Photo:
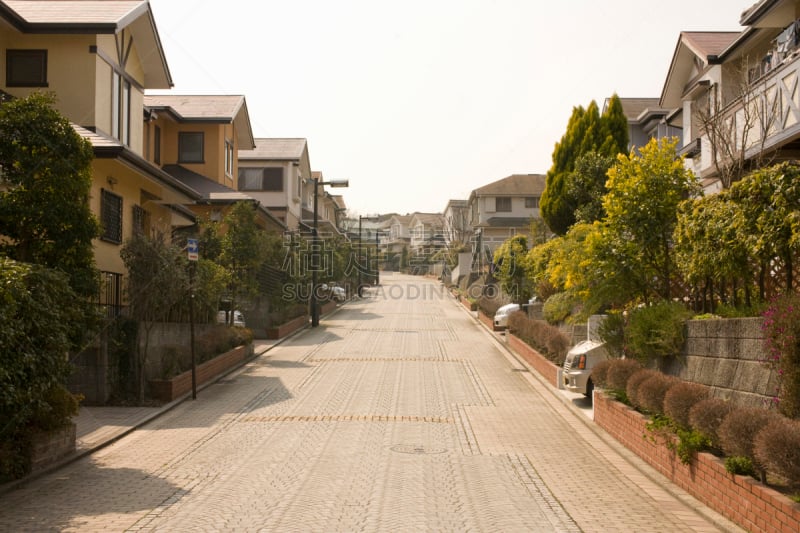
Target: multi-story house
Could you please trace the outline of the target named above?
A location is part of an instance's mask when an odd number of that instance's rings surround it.
[[[670,111],[659,106],[659,98],[620,98],[620,102],[628,123],[628,132],[629,136],[628,151],[634,150],[644,146],[652,139],[659,139],[667,137],[676,137],[681,143],[683,130],[670,124]],[[610,103],[610,97],[604,101],[603,114],[605,114]]]
[[[443,212],[443,220],[444,224],[443,233],[446,247],[469,245],[469,241],[472,235],[472,231],[469,222],[469,214],[467,201],[460,199],[450,199]]]
[[[126,269],[119,253],[123,242],[137,232],[169,234],[174,228],[194,224],[194,215],[183,207],[198,199],[195,192],[147,160],[144,151],[144,89],[169,89],[173,84],[148,1],[124,1],[104,2],[81,0],[67,2],[55,0],[0,1],[0,50],[4,72],[2,90],[14,97],[23,97],[37,90],[52,91],[57,97],[57,109],[73,123],[75,130],[92,143],[95,155],[90,207],[102,223],[102,236],[94,242],[96,264],[103,274],[104,286],[98,300],[113,313],[123,304],[122,287]]]
[[[426,260],[445,246],[444,229],[444,220],[442,215],[438,213],[426,213],[414,212],[408,225],[410,238],[410,254],[413,259],[422,260]]]
[[[268,231],[283,232],[287,227],[254,197],[248,189],[249,183],[239,175],[237,152],[241,149],[253,149],[254,143],[245,97],[240,95],[185,95],[164,94],[144,96],[145,116],[144,136],[146,157],[196,193],[199,198],[189,208],[199,217],[215,221],[221,221],[232,205],[242,201],[255,203],[258,224]]]
[[[470,224],[473,229],[473,267],[478,268],[491,262],[494,251],[506,240],[515,235],[521,234],[531,238],[531,224],[535,218],[540,218],[539,203],[545,184],[545,176],[540,174],[515,174],[476,189],[472,191],[467,202],[470,215]]]
[[[311,181],[312,175],[306,138],[255,138],[253,148],[240,147],[238,154],[239,170],[239,189],[258,200],[280,219],[284,222],[290,231],[309,231],[311,227],[307,222],[313,218],[313,185]]]

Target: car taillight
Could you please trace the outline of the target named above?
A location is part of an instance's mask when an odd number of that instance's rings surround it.
[[[586,368],[586,356],[585,354],[581,354],[578,359],[576,368],[582,370]]]

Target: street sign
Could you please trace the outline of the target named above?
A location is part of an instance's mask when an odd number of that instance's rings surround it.
[[[199,258],[199,243],[198,239],[189,238],[187,241],[188,260],[193,261],[197,261]]]

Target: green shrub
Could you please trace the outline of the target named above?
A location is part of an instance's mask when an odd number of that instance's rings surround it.
[[[604,343],[608,352],[612,357],[621,358],[625,355],[624,328],[626,320],[626,316],[623,312],[616,311],[607,313],[606,318],[598,325],[598,334],[600,338]]]
[[[506,301],[498,297],[491,297],[484,295],[477,300],[477,310],[478,309],[483,312],[486,316],[493,317],[499,308],[509,302]],[[476,301],[474,298],[467,298],[471,303]]]
[[[688,431],[691,427],[689,419],[689,413],[691,408],[700,401],[707,398],[709,394],[709,390],[707,387],[697,383],[681,381],[670,388],[666,394],[664,401],[664,413],[680,428]]]
[[[764,465],[768,470],[781,476],[789,482],[794,487],[800,486],[800,421],[782,417],[767,424],[756,436],[754,446],[754,454],[759,464]]]
[[[550,324],[560,324],[566,322],[570,316],[577,300],[574,296],[567,292],[559,292],[551,296],[544,302],[542,310],[544,319]]]
[[[656,372],[640,384],[637,391],[637,397],[642,409],[646,412],[660,415],[664,415],[664,399],[668,390],[680,381],[676,378],[659,372]]]
[[[510,314],[508,322],[509,329],[524,342],[539,352],[549,360],[560,366],[563,362],[569,349],[569,340],[559,329],[543,321],[529,318],[523,311]]]
[[[729,473],[738,475],[755,476],[756,472],[753,462],[749,457],[735,456],[730,457],[726,457],[724,461],[725,467]]]
[[[664,301],[651,305],[631,310],[624,331],[626,355],[645,361],[657,358],[663,358],[677,355],[681,352],[685,339],[685,322],[692,314],[681,303],[669,301]]]
[[[690,464],[697,453],[706,449],[710,446],[710,439],[704,434],[697,430],[681,428],[676,428],[676,433],[678,437],[678,443],[675,451],[683,464]]]
[[[708,437],[710,441],[710,446],[718,450],[722,449],[718,432],[719,427],[725,418],[736,406],[731,402],[716,398],[706,398],[698,402],[690,408],[688,418],[690,427],[702,433]]]

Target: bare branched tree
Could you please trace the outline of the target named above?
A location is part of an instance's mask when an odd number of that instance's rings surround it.
[[[730,75],[724,78],[731,81],[722,86],[712,85],[697,109],[698,122],[711,147],[711,157],[722,186],[726,188],[743,177],[750,169],[768,165],[774,156],[765,152],[766,141],[775,130],[780,111],[780,98],[777,86],[769,87],[765,76],[760,76],[760,70],[751,68],[748,59],[744,56],[738,66],[731,69]]]

